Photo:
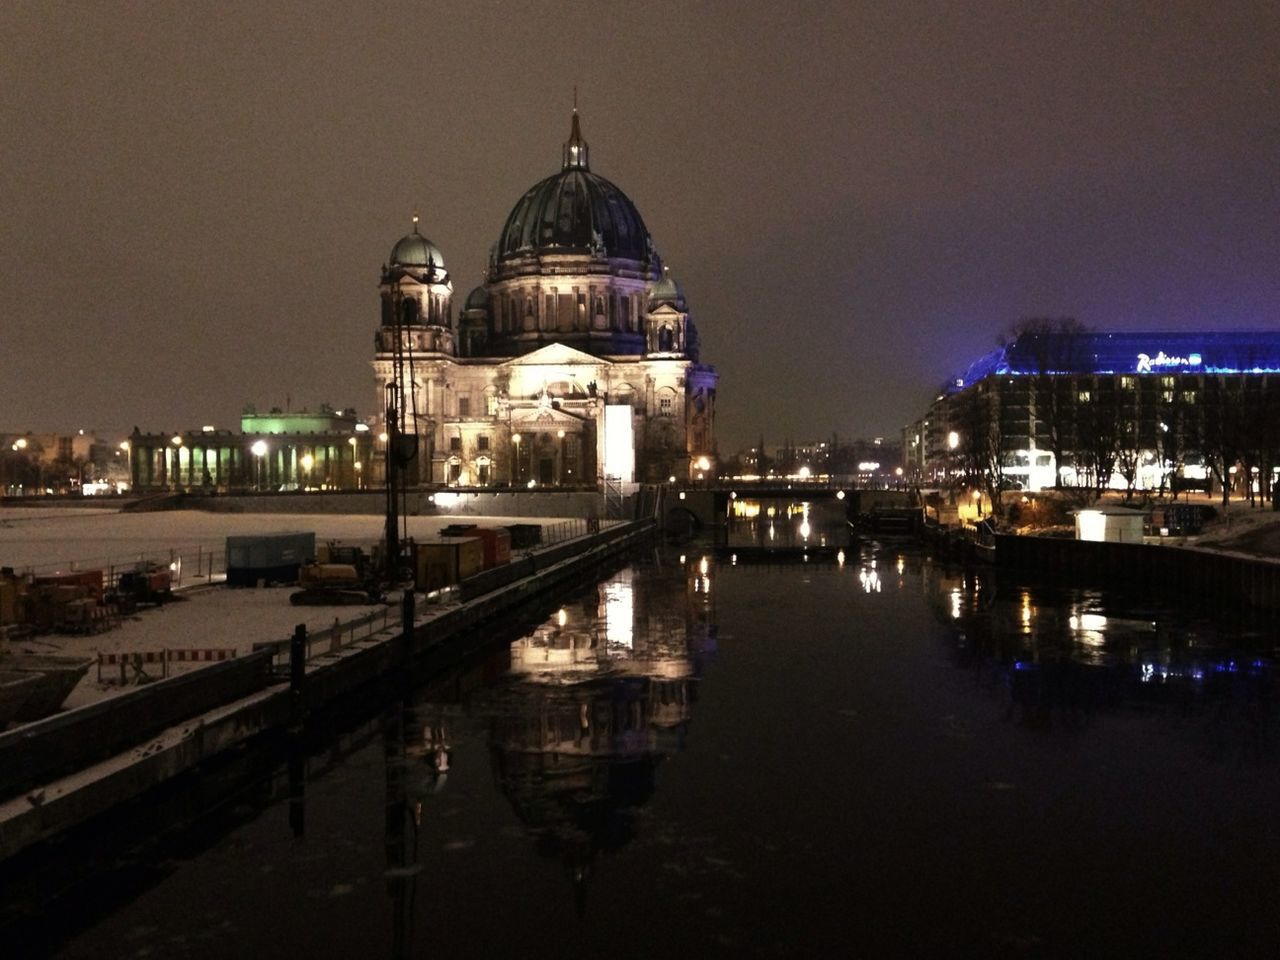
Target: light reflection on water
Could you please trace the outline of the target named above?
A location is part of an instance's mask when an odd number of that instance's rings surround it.
[[[1183,715],[1229,710],[1267,718],[1265,724],[1250,721],[1257,738],[1247,747],[1255,755],[1269,752],[1280,730],[1271,730],[1278,718],[1269,709],[1277,694],[1277,638],[1268,620],[1239,611],[1232,620],[1091,589],[1035,588],[1002,582],[990,568],[968,569],[952,568],[925,560],[921,569],[926,592],[939,616],[954,625],[957,658],[978,677],[982,686],[1004,699],[1009,716],[1039,725],[1085,720],[1097,710],[1132,703],[1166,703]]]
[[[798,924],[792,918],[852,876],[862,885],[849,902],[869,931],[886,916],[949,936],[944,905],[961,896],[975,862],[991,875],[949,922],[1004,944],[1005,904],[1033,886],[1042,856],[1054,854],[1054,822],[1083,821],[1110,845],[1121,831],[1105,810],[1097,825],[1073,798],[1085,788],[1127,800],[1128,770],[1099,773],[1088,765],[1018,765],[1017,744],[1042,741],[1008,720],[1039,729],[1085,730],[1090,717],[1139,701],[1169,706],[1170,717],[1200,716],[1228,749],[1263,754],[1267,724],[1237,722],[1245,698],[1265,696],[1266,636],[1091,591],[1052,591],[1000,582],[991,571],[950,569],[914,552],[858,542],[830,559],[783,565],[746,551],[719,561],[696,546],[628,567],[542,611],[536,623],[506,635],[493,650],[437,675],[360,727],[350,751],[338,736],[276,775],[263,809],[287,802],[295,836],[280,842],[286,818],[267,816],[232,836],[199,870],[177,868],[167,896],[124,910],[115,930],[89,931],[70,955],[94,956],[124,933],[155,923],[166,937],[221,922],[232,910],[200,896],[220,864],[231,888],[306,906],[270,918],[297,938],[316,928],[336,951],[348,918],[357,918],[388,955],[476,955],[498,908],[527,924],[487,954],[540,956],[603,955],[617,943],[605,917],[636,914],[679,954],[727,955],[826,955],[821,949],[786,950],[813,930],[848,936],[845,909]],[[1064,896],[1105,878],[1069,874]],[[1016,868],[1022,852],[1009,836],[1026,838],[1031,879]],[[158,908],[155,900],[202,911],[188,920]],[[717,954],[706,930],[740,938]],[[265,952],[246,929],[243,955]],[[941,911],[942,923],[918,924],[916,914]],[[1054,913],[1036,899],[1026,910]],[[916,896],[933,875],[932,896]],[[276,869],[258,877],[259,858]]]

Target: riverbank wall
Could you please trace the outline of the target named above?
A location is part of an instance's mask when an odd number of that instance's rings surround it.
[[[264,644],[250,656],[151,684],[121,696],[0,734],[0,861],[117,805],[265,731],[300,723],[308,711],[318,709],[429,654],[440,655],[474,642],[475,632],[541,595],[596,574],[601,567],[652,538],[655,527],[651,520],[619,524],[523,557],[507,567],[488,572],[439,603],[419,606],[409,630],[397,625],[339,647],[314,652],[293,685],[281,678],[288,667],[288,641]]]
[[[997,535],[995,555],[998,568],[1040,574],[1078,585],[1120,587],[1177,596],[1195,596],[1202,599],[1263,610],[1280,610],[1280,561],[1174,546],[1086,541],[1064,538]]]

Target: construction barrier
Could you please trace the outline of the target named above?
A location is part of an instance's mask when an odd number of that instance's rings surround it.
[[[233,648],[219,648],[173,649],[167,648],[162,650],[98,653],[97,678],[99,683],[140,683],[168,677],[170,662],[221,662],[235,658],[238,652]],[[119,678],[109,675],[104,677],[103,666],[119,668]],[[159,678],[146,671],[146,666],[160,664],[161,672]]]

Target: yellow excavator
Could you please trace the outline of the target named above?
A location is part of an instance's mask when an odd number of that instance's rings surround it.
[[[318,551],[319,556],[302,564],[299,571],[299,589],[289,597],[293,605],[365,605],[385,602],[382,580],[374,564],[362,548],[328,543]]]

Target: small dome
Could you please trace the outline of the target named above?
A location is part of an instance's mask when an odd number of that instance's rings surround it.
[[[671,276],[669,270],[664,270],[664,276],[650,288],[648,295],[648,305],[650,309],[665,303],[670,304],[681,310],[685,310],[685,302],[683,293],[676,281]]]
[[[469,311],[472,310],[487,311],[489,306],[489,296],[487,291],[484,286],[477,286],[467,296],[464,309]]]
[[[394,267],[433,267],[440,271],[444,270],[443,258],[438,248],[429,240],[420,234],[415,224],[413,232],[400,239],[394,246],[390,255],[389,264]]]

